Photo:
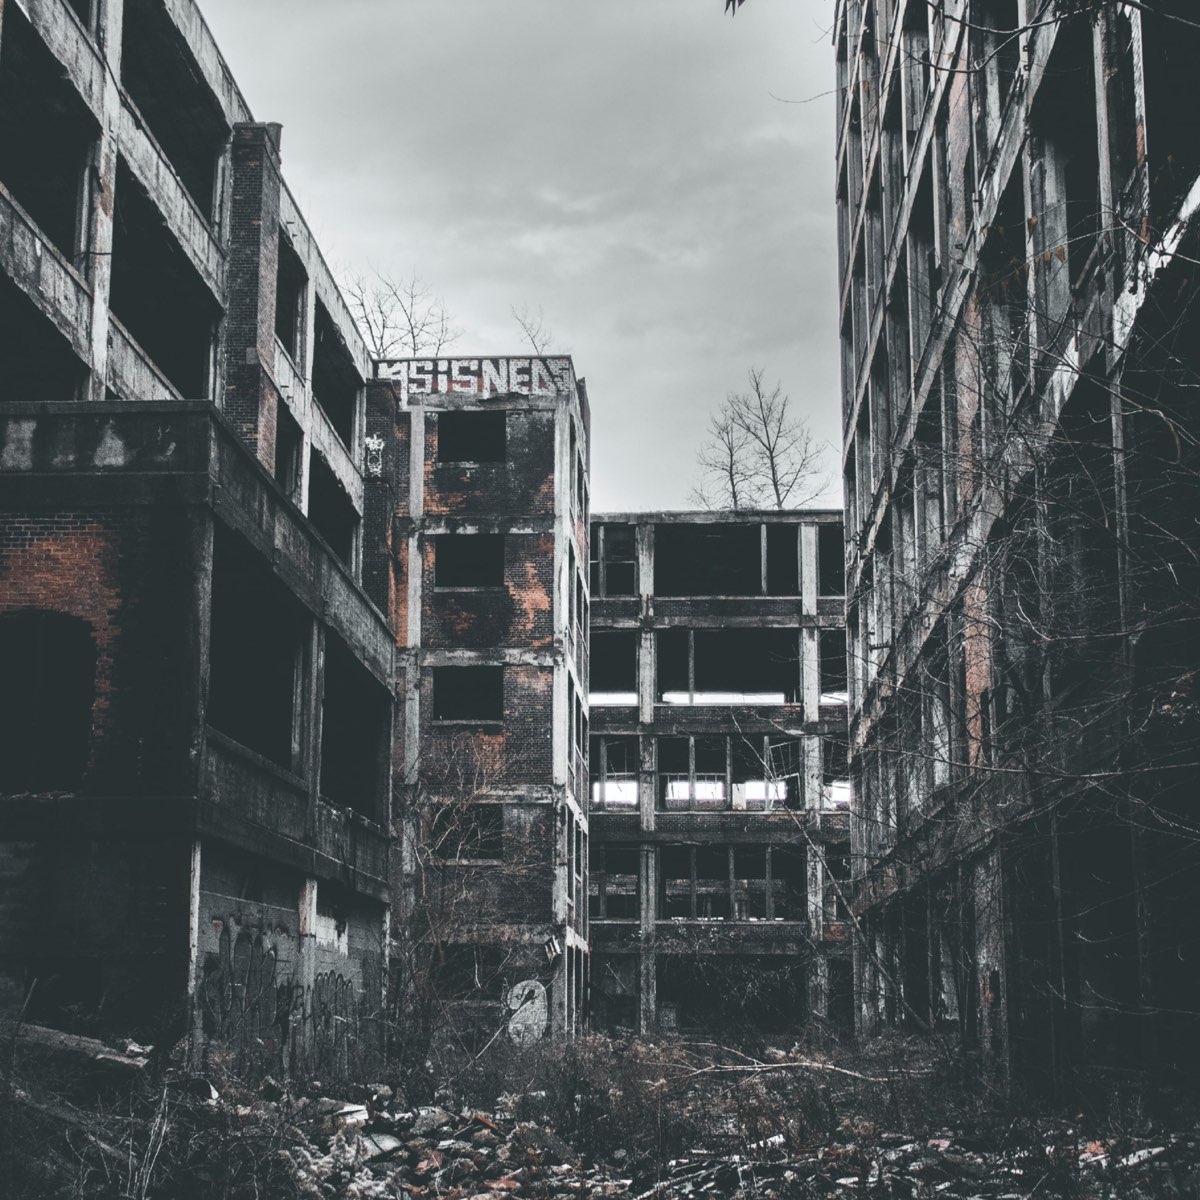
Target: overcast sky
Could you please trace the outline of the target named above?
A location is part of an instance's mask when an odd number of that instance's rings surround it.
[[[741,389],[752,363],[780,380],[829,452],[830,487],[822,502],[840,504],[833,445],[838,435],[831,21],[834,0],[751,0],[733,20],[719,0],[198,0],[257,120],[282,122],[284,174],[336,272],[417,273],[443,296],[464,332],[453,354],[521,353],[525,349],[510,307],[542,309],[555,351],[571,353],[592,401],[592,502],[596,511],[690,507],[696,455],[709,414],[728,391]]]

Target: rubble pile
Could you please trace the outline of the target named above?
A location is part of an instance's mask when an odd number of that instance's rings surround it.
[[[1089,1139],[1072,1127],[1047,1123],[939,1133],[917,1139],[848,1120],[835,1138],[820,1138],[799,1150],[779,1134],[740,1150],[698,1148],[670,1162],[664,1179],[640,1178],[635,1170],[624,1170],[619,1149],[606,1164],[587,1164],[547,1123],[469,1109],[453,1112],[437,1106],[396,1112],[386,1105],[342,1105],[322,1100],[311,1114],[297,1113],[298,1124],[309,1127],[309,1141],[288,1150],[301,1195],[316,1197],[436,1197],[446,1200],[513,1198],[626,1197],[641,1200],[686,1200],[693,1197],[869,1197],[890,1200],[1013,1200],[1086,1197],[1092,1200],[1173,1200],[1200,1195],[1200,1130],[1155,1138]],[[318,1115],[325,1136],[311,1129]]]
[[[13,1198],[86,1195],[97,1200],[250,1200],[559,1200],[612,1197],[642,1200],[829,1198],[884,1200],[1182,1200],[1200,1197],[1200,1124],[1188,1104],[1168,1102],[1129,1121],[1044,1118],[979,1106],[952,1092],[916,1053],[905,1053],[905,1068],[855,1059],[869,1074],[802,1052],[767,1051],[760,1057],[681,1043],[577,1046],[536,1075],[527,1062],[514,1092],[515,1072],[483,1076],[453,1097],[446,1084],[424,1105],[383,1084],[334,1088],[310,1081],[301,1094],[268,1077],[251,1083],[215,1065],[208,1076],[178,1067],[152,1073],[149,1049],[128,1044],[116,1049],[85,1039],[35,1033],[24,1048],[41,1056],[20,1081],[0,1073],[0,1193]]]

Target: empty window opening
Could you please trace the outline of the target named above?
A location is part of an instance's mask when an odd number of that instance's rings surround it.
[[[793,920],[805,920],[807,916],[807,877],[806,856],[802,848],[772,847],[770,857],[772,904],[772,915],[774,919]]]
[[[302,334],[305,318],[305,298],[308,280],[303,264],[290,242],[281,230],[278,236],[278,247],[276,281],[275,336],[295,364],[301,364]]]
[[[115,316],[181,395],[189,399],[208,399],[214,329],[219,313],[215,300],[165,225],[157,209],[135,179],[122,158],[118,165],[114,219],[110,307]]]
[[[301,631],[306,619],[289,593],[274,577],[267,562],[236,535],[217,526],[213,558],[210,669],[207,723],[232,739],[286,769],[294,769],[298,752],[294,742],[294,714],[301,655]]]
[[[693,741],[694,771],[693,780],[693,806],[698,810],[723,809],[727,806],[727,778],[728,762],[727,739],[723,737],[695,737]]]
[[[502,411],[474,412],[454,412],[444,411],[437,414],[437,457],[439,462],[469,462],[473,463],[502,462],[506,461],[506,413]]]
[[[1097,246],[1100,222],[1099,172],[1091,22],[1076,16],[1061,23],[1035,106],[1032,126],[1045,143],[1043,194],[1045,209],[1038,227],[1046,249],[1060,260],[1065,253],[1070,285],[1079,284]],[[1051,298],[1051,314],[1054,319],[1061,317]]]
[[[440,722],[490,723],[503,721],[503,666],[471,666],[467,667],[439,667],[433,669],[433,720]]]
[[[604,524],[594,527],[591,549],[591,590],[594,595],[605,596],[637,595],[636,546],[635,526],[626,524]]]
[[[766,847],[735,847],[734,852],[733,915],[736,920],[762,920],[768,917],[768,853]]]
[[[702,919],[728,920],[732,914],[731,891],[731,848],[726,846],[698,846],[695,851],[695,917]]]
[[[441,803],[433,809],[428,835],[428,849],[435,858],[444,861],[495,861],[503,858],[504,807],[501,803]]]
[[[819,630],[819,675],[820,704],[846,703],[848,698],[848,683],[846,635],[844,630]]]
[[[804,746],[800,739],[771,737],[767,752],[768,758],[769,779],[777,793],[782,793],[782,805],[789,809],[798,809],[802,806],[804,795]]]
[[[818,561],[817,565],[818,585],[818,594],[825,596],[842,596],[845,591],[845,564],[844,529],[841,522],[834,524],[822,524],[818,526],[817,544]]]
[[[1145,151],[1149,172],[1152,214],[1159,231],[1164,229],[1193,183],[1200,168],[1200,131],[1194,118],[1196,99],[1196,64],[1200,57],[1200,31],[1186,23],[1197,20],[1193,0],[1160,0],[1142,13],[1142,21],[1146,107]]]
[[[504,586],[504,534],[445,534],[434,538],[435,586],[441,588],[496,588]]]
[[[640,850],[635,846],[601,846],[593,850],[589,867],[590,914],[594,919],[609,920],[636,920],[639,914],[639,894]]]
[[[731,797],[733,810],[764,811],[784,807],[787,799],[786,782],[775,775],[771,767],[766,739],[761,736],[747,735],[733,738],[731,745]]]
[[[325,647],[320,770],[320,791],[322,798],[337,806],[352,809],[374,820],[384,818],[385,776],[392,706],[390,694],[353,655],[344,642],[334,634],[327,633]]]
[[[796,525],[766,525],[766,593],[773,596],[789,596],[798,595],[800,590],[799,559],[799,530]]]
[[[200,212],[210,221],[214,214],[218,159],[231,133],[217,99],[211,92],[181,33],[172,20],[166,7],[157,0],[125,0],[122,30],[121,64],[122,84]]]
[[[3,38],[0,42],[0,181],[69,262],[76,264],[89,148],[98,134],[93,118],[62,73],[62,69],[17,6],[5,12]]]
[[[277,409],[274,468],[274,476],[281,489],[294,502],[298,502],[300,494],[301,468],[303,448],[303,435],[300,425],[292,416],[286,403],[280,402]]]
[[[798,630],[790,629],[726,630],[668,630],[658,633],[658,700],[667,704],[718,705],[799,703],[800,685]]]
[[[640,635],[636,630],[593,631],[590,641],[590,685],[589,702],[594,705],[636,705],[638,698],[638,650]]]
[[[86,367],[63,336],[6,274],[0,271],[0,327],[5,331],[0,340],[0,398],[5,400],[73,401],[86,376]]]
[[[826,918],[833,920],[848,920],[850,915],[846,899],[846,893],[850,886],[851,875],[849,854],[844,851],[834,851],[830,849],[824,852],[825,882],[824,907]]]
[[[796,630],[696,630],[693,637],[694,689],[690,702],[694,704],[794,704],[800,701],[800,670],[798,634]]]
[[[850,800],[850,785],[848,747],[846,738],[837,736],[827,736],[822,739],[822,780],[827,792],[828,801],[831,806],[838,808],[848,807]]]
[[[692,807],[690,739],[686,737],[660,737],[657,743],[658,790],[659,808],[666,810],[686,810]]]
[[[729,808],[729,778],[728,739],[723,736],[701,736],[693,738],[679,737],[660,738],[658,744],[658,786],[659,808],[670,811],[714,811]]]
[[[499,1002],[509,983],[504,971],[510,966],[511,952],[502,947],[488,947],[457,944],[439,945],[435,958],[435,994],[448,1002],[481,1001],[486,999]],[[486,1041],[467,1014],[462,1014],[467,1024],[456,1029],[457,1036],[466,1038],[468,1044],[481,1051]]]
[[[591,738],[590,747],[591,801],[593,807],[602,810],[635,811],[639,804],[638,783],[639,741],[637,736],[605,736]]]
[[[318,296],[314,300],[314,322],[312,368],[312,395],[328,418],[335,431],[347,447],[352,447],[362,385],[361,378],[342,334],[323,303]]]
[[[350,905],[349,895],[343,887],[331,881],[321,880],[317,886],[316,893],[314,937],[317,945],[346,956],[349,951],[348,918]]]
[[[759,525],[741,523],[726,525],[661,524],[655,527],[654,591],[659,596],[723,595],[735,596],[763,594],[761,533]]]
[[[310,453],[308,518],[341,562],[349,568],[353,566],[356,537],[360,519],[349,496],[339,480],[320,454],[314,450]]]
[[[693,848],[686,846],[664,846],[659,851],[659,911],[663,919],[688,919],[694,916],[693,892],[694,888]]]
[[[703,954],[692,951],[685,955],[660,953],[657,977],[658,1021],[661,1028],[710,1032],[718,1037],[731,1028],[753,1029],[777,1035],[793,1028],[806,1011],[806,970],[793,959],[780,959],[763,956]]]
[[[80,788],[88,762],[91,744],[92,710],[95,694],[96,650],[89,626],[80,619],[60,613],[36,610],[0,614],[0,792],[74,791]]]

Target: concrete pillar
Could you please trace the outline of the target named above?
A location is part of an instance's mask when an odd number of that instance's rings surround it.
[[[801,609],[804,614],[815,614],[817,610],[817,527],[813,524],[803,524],[800,529],[800,575]]]
[[[274,124],[245,123],[234,129],[231,163],[232,182],[228,245],[229,303],[226,326],[225,412],[268,472],[274,469],[275,431],[279,398],[274,383],[276,289],[281,182],[280,167],[281,126]]]
[[[820,682],[819,635],[816,627],[804,627],[801,632],[801,670],[803,717],[806,722],[816,722],[819,712]]]
[[[638,1029],[641,1034],[651,1033],[657,1028],[656,949],[657,894],[657,852],[653,845],[642,845],[640,853],[639,874],[640,914],[638,968]]]
[[[86,236],[89,259],[86,266],[92,294],[89,335],[91,365],[86,400],[102,403],[106,395],[108,360],[109,309],[112,267],[114,205],[117,169],[119,128],[121,116],[121,55],[124,6],[122,0],[111,0],[99,6],[96,44],[106,63],[102,91],[102,109],[104,116],[97,140],[89,157],[89,178],[84,184],[89,193]]]

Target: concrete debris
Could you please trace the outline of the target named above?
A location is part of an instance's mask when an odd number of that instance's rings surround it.
[[[437,1197],[447,1200],[622,1197],[632,1200],[692,1200],[696,1198],[872,1197],[881,1200],[914,1200],[932,1196],[949,1200],[1004,1200],[1033,1193],[1043,1200],[1087,1195],[1093,1200],[1166,1199],[1200,1194],[1200,1129],[1152,1140],[1126,1137],[1090,1141],[1075,1129],[1029,1122],[1020,1136],[1004,1125],[985,1130],[941,1130],[926,1138],[879,1131],[867,1122],[846,1122],[839,1136],[815,1138],[811,1145],[795,1146],[780,1134],[732,1147],[698,1149],[672,1160],[665,1178],[638,1178],[619,1150],[605,1163],[588,1162],[545,1121],[526,1121],[465,1108],[456,1114],[439,1107],[396,1113],[373,1105],[364,1131],[336,1135],[323,1147],[319,1137],[290,1151],[298,1187],[303,1195]]]

